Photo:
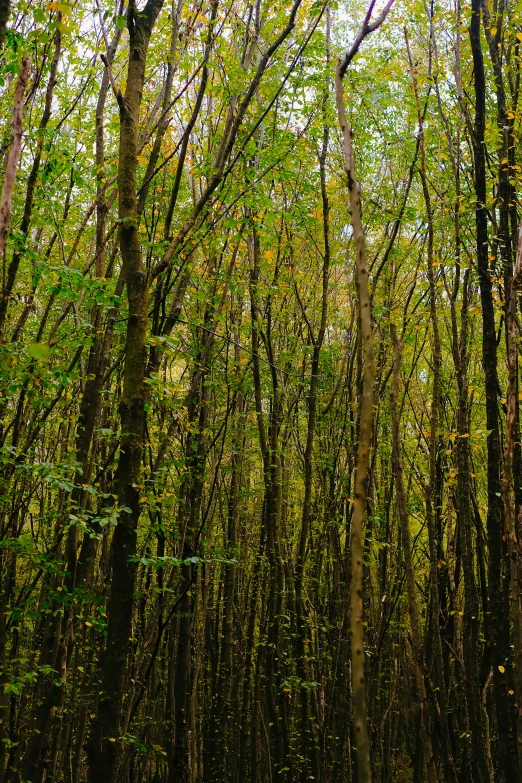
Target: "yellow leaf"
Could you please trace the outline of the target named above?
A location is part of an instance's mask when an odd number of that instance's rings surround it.
[[[146,503],[148,502],[148,498],[147,497],[143,497],[139,499],[139,502],[142,503]]]
[[[505,667],[501,665],[499,665],[498,668],[499,671],[502,675],[505,671]]]
[[[508,693],[510,696],[514,695],[514,691],[513,690],[509,690]]]
[[[115,741],[116,743],[116,739],[114,738],[109,738],[109,741],[114,743]]]
[[[518,31],[520,32],[517,32],[516,37],[519,41],[522,41],[522,32]]]
[[[92,623],[87,621],[85,622],[85,626],[90,627],[92,627]]]

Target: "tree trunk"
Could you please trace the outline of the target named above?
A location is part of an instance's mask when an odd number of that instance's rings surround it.
[[[120,727],[126,685],[125,680],[133,611],[136,565],[130,560],[136,553],[137,526],[140,513],[141,466],[144,437],[144,381],[146,361],[145,343],[148,317],[149,288],[146,271],[143,263],[138,232],[136,176],[137,168],[137,141],[138,121],[144,81],[147,51],[152,29],[163,4],[162,0],[148,0],[144,10],[137,16],[131,4],[127,16],[129,35],[129,58],[125,96],[115,89],[120,111],[120,139],[118,176],[119,194],[120,248],[127,287],[129,314],[127,324],[123,389],[120,410],[121,433],[120,440],[120,456],[115,478],[119,509],[119,520],[112,540],[112,580],[107,609],[108,627],[106,647],[100,658],[100,700],[98,714],[92,724],[89,751],[89,783],[116,783]]]

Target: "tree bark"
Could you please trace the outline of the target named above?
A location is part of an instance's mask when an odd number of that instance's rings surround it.
[[[372,778],[366,704],[365,671],[363,587],[363,557],[364,527],[371,438],[372,434],[374,369],[372,319],[364,232],[361,213],[360,190],[355,174],[351,134],[346,117],[342,77],[338,68],[336,79],[336,105],[343,137],[343,154],[349,192],[351,217],[356,256],[356,275],[359,311],[359,322],[364,360],[363,381],[359,412],[359,441],[357,447],[351,533],[351,585],[350,589],[351,655],[351,666],[353,713],[357,751],[357,775],[359,783],[370,783]]]
[[[120,456],[115,478],[119,509],[119,519],[112,541],[112,578],[107,610],[108,626],[106,647],[100,658],[100,700],[98,714],[92,725],[89,749],[89,783],[114,783],[117,775],[120,727],[125,689],[125,679],[134,600],[136,566],[130,559],[136,554],[137,527],[140,511],[141,466],[144,438],[144,422],[146,352],[145,345],[148,317],[149,285],[142,257],[138,229],[136,176],[137,170],[137,143],[138,121],[145,75],[147,51],[153,27],[163,4],[163,0],[149,0],[143,11],[137,14],[133,2],[129,7],[127,18],[129,37],[129,57],[125,95],[116,90],[120,114],[120,134],[118,176],[119,198],[119,242],[128,295],[128,317],[126,334],[123,391],[120,406]]]
[[[481,0],[472,0],[470,26],[469,31],[474,70],[475,112],[473,135],[476,240],[477,262],[482,310],[482,359],[485,377],[486,411],[486,422],[489,433],[487,440],[487,530],[489,550],[488,571],[489,650],[488,670],[493,667],[493,691],[498,730],[498,740],[502,764],[501,768],[506,782],[517,779],[516,758],[512,752],[510,740],[511,735],[509,701],[507,690],[507,679],[498,668],[506,665],[503,637],[503,628],[506,624],[502,585],[502,537],[504,524],[500,477],[502,461],[498,414],[497,348],[494,305],[488,253],[488,228],[486,206],[486,168],[484,139],[486,116],[486,89],[483,54],[480,34],[481,24]]]

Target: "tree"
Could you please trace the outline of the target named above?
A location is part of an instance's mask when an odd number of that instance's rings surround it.
[[[0,12],[1,198],[0,395],[0,782],[107,781],[118,783],[412,782],[510,783],[521,776],[522,505],[519,396],[520,310],[520,10],[514,3],[437,6],[419,2],[339,7],[319,1],[231,3],[147,0],[107,3],[15,0]]]

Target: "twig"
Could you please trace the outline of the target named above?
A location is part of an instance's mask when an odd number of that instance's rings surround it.
[[[376,0],[372,0],[369,6],[360,30],[350,49],[346,53],[344,59],[339,63],[338,72],[341,79],[343,78],[351,62],[357,53],[364,39],[371,33],[381,26],[392,7],[394,0],[389,0],[381,13],[376,18],[373,22],[369,22],[375,5]]]

